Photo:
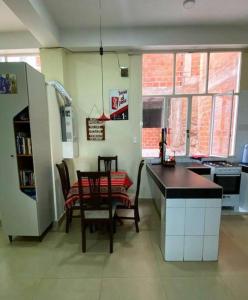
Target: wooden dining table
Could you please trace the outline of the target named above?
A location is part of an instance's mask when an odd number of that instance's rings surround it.
[[[111,172],[111,191],[112,197],[115,201],[120,202],[126,206],[129,207],[131,203],[127,192],[128,188],[133,184],[132,180],[128,176],[127,172],[123,171],[119,171],[115,172]],[[71,187],[69,192],[67,196],[67,199],[65,203],[65,207],[68,208],[72,207],[75,203],[75,202],[79,201],[79,185],[77,180]],[[101,195],[102,197],[106,196],[107,198],[108,194],[107,189],[108,183],[107,178],[102,178],[100,182],[100,187]],[[87,179],[83,179],[82,185],[84,189],[84,196],[86,199],[90,197],[89,190],[89,184]]]

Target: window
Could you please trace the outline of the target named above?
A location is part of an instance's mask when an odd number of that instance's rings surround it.
[[[163,127],[164,120],[163,117],[163,113],[164,97],[143,97],[143,136],[142,141],[143,155],[146,157],[157,157],[159,154],[158,143],[159,145],[161,131],[161,127]]]
[[[39,54],[0,54],[0,62],[25,62],[32,66],[34,68],[39,71],[41,71],[40,57]]]
[[[147,54],[143,56],[143,75],[142,79],[143,83],[143,95],[156,95],[173,94],[173,84],[174,54]]]
[[[177,53],[176,56],[176,65],[175,88],[175,94],[188,94],[197,93],[197,94],[205,92],[206,84],[206,69],[207,53]]]
[[[190,152],[189,150],[190,155],[208,155],[210,144],[210,140],[209,138],[211,130],[211,122],[212,100],[212,96],[193,96],[192,99],[191,123],[190,134]]]
[[[235,150],[235,141],[237,114],[241,52],[201,52],[190,53],[183,52],[177,53],[147,54],[143,55],[142,81],[143,105],[142,156],[147,157],[157,157],[159,153],[159,145],[162,127],[167,127],[167,155],[174,153],[179,156],[190,155],[201,155],[224,156],[233,155]]]
[[[167,147],[168,149],[167,154],[170,155],[174,154],[181,155],[185,155],[186,151],[186,137],[185,133],[187,128],[187,115],[188,99],[185,97],[177,97],[173,98],[168,98],[168,122],[167,129],[168,127],[167,136]]]

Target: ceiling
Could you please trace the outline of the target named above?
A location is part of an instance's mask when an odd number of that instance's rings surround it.
[[[196,4],[194,8],[190,9],[184,9],[182,4],[184,0],[102,0],[102,5],[103,25],[106,27],[130,27],[151,26],[190,25],[237,24],[248,23],[248,0],[196,0]],[[43,0],[51,14],[60,28],[90,28],[98,26],[99,22],[98,13],[98,0]]]
[[[0,32],[17,31],[27,30],[26,29],[26,28],[16,15],[14,14],[2,0],[0,0]]]
[[[191,9],[184,9],[182,0],[102,0],[102,22],[104,43],[105,47],[120,49],[164,49],[168,46],[183,46],[187,47],[206,45],[225,45],[244,46],[248,45],[248,0],[196,0],[195,6]],[[22,46],[26,48],[45,47],[66,47],[70,49],[97,49],[99,42],[99,0],[0,0],[0,49],[5,49]]]

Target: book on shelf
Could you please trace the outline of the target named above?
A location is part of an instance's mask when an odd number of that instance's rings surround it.
[[[27,136],[27,134],[23,132],[18,132],[16,136],[16,142],[17,150],[17,154],[24,155],[32,155],[32,149],[31,138]]]
[[[20,184],[23,186],[33,186],[35,185],[35,181],[34,172],[31,170],[20,170]]]

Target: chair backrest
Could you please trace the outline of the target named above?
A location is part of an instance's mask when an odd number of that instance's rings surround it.
[[[138,205],[138,201],[140,188],[141,176],[142,169],[144,165],[144,160],[141,160],[140,164],[139,165],[138,173],[137,182],[136,190],[135,199],[135,205]]]
[[[67,185],[70,190],[71,185],[70,182],[70,178],[68,166],[65,160],[62,160],[62,162],[64,165],[66,175]]]
[[[65,166],[63,162],[59,164],[56,164],[56,166],[58,170],[61,182],[62,190],[64,198],[64,200],[66,200],[70,187],[69,185],[68,187],[68,182]]]
[[[105,156],[98,156],[98,170],[100,173],[101,169],[101,162],[105,163],[104,164],[104,170],[105,172],[113,170],[112,169],[112,161],[116,162],[115,163],[115,169],[114,169],[117,173],[118,169],[118,156],[113,156],[109,157]]]
[[[84,214],[86,210],[109,210],[109,217],[112,218],[112,204],[111,185],[111,181],[110,172],[85,172],[77,171],[79,191],[80,206],[81,210],[81,215],[83,219],[86,215]]]

